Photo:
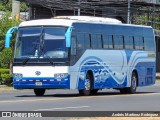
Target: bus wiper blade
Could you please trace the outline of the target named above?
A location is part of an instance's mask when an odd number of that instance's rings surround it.
[[[49,61],[51,64],[52,65],[54,65],[54,63],[48,55],[46,57]]]
[[[30,57],[27,57],[22,63],[24,66],[30,59]]]

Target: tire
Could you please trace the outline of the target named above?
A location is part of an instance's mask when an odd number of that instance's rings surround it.
[[[98,89],[94,89],[90,91],[91,96],[92,95],[96,95],[98,91]]]
[[[127,93],[132,94],[134,94],[136,92],[137,84],[137,80],[138,82],[137,76],[135,72],[132,73],[131,81],[131,85],[128,89],[127,87]]]
[[[86,77],[85,88],[81,90],[79,90],[79,94],[83,96],[89,96],[91,92],[91,76],[88,72],[86,75]]]
[[[45,92],[45,89],[34,89],[34,92],[36,96],[43,96]]]
[[[132,73],[131,82],[131,86],[126,88],[119,89],[121,94],[134,94],[136,92],[137,84],[137,80],[138,82],[137,76],[135,72]]]

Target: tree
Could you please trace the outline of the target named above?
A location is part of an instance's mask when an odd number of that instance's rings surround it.
[[[0,11],[11,11],[12,9],[12,0],[1,0],[4,2],[0,2]],[[27,12],[28,11],[28,7],[26,3],[24,2],[20,2],[20,11],[23,12]]]
[[[12,26],[17,26],[20,22],[19,20],[13,19],[10,18],[10,12],[7,12],[5,15],[4,14],[0,20],[0,27],[1,25],[0,30],[0,36],[1,34],[0,41],[0,68],[9,68],[10,66],[13,55],[12,52],[14,48],[15,36],[14,34],[12,38],[14,39],[11,41],[11,48],[9,49],[5,49],[4,46],[5,35],[9,28],[14,27]]]

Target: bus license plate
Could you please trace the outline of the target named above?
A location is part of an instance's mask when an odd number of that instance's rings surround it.
[[[38,86],[42,86],[42,82],[35,82],[35,85]]]

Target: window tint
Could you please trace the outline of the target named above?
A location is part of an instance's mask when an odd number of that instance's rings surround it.
[[[96,49],[94,48],[98,48],[98,42],[95,34],[91,34],[91,48]]]
[[[96,49],[102,48],[102,39],[101,34],[91,34],[91,48]]]
[[[113,36],[114,40],[114,48],[117,49],[123,49],[124,47],[124,37],[119,35],[115,35]]]
[[[134,49],[134,37],[132,36],[130,36],[126,38],[125,41],[125,49]],[[128,38],[128,39],[127,40],[127,38]]]
[[[98,48],[102,48],[102,43],[103,45],[102,40],[102,35],[100,34],[98,34],[96,35],[98,43]]]
[[[108,48],[114,48],[114,44],[113,37],[114,36],[110,35],[108,37],[108,46],[109,44]]]
[[[139,45],[140,40],[139,42],[139,37],[138,36],[134,37],[135,39],[135,49],[139,50],[140,48],[140,43]]]
[[[103,40],[103,48],[109,48],[108,39],[109,37],[104,35],[102,36]]]
[[[140,50],[144,50],[144,37],[138,36],[136,36],[135,39],[135,49]]]
[[[77,49],[79,50],[83,50],[84,48],[84,34],[82,33],[78,33],[77,36]]]
[[[85,42],[84,40],[85,46],[86,50],[87,48],[91,48],[91,41],[90,34],[85,33],[84,36],[84,38]]]
[[[140,50],[144,50],[144,37],[140,37],[139,46],[139,48]]]

